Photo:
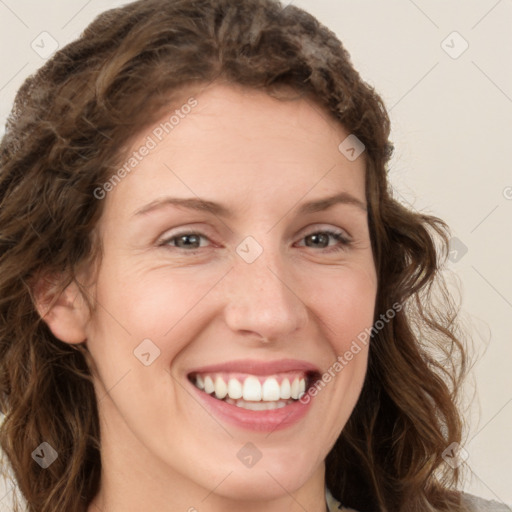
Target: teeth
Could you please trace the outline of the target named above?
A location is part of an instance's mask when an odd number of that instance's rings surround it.
[[[222,377],[218,376],[217,377],[215,381],[215,394],[218,399],[223,399],[228,393],[228,389]]]
[[[262,384],[257,376],[248,375],[242,383],[237,377],[230,377],[227,383],[225,379],[220,375],[207,375],[203,377],[200,375],[195,375],[195,386],[209,394],[215,394],[216,399],[239,400],[243,398],[244,402],[263,402],[280,404],[281,402],[285,404],[287,400],[292,399],[297,400],[305,393],[306,387],[306,379],[297,377],[292,380],[288,378],[284,378],[280,385],[276,377],[268,377],[264,379]],[[274,408],[271,404],[268,408]]]
[[[299,398],[305,393],[306,387],[305,379],[300,379],[299,382],[299,393],[298,398]]]
[[[211,394],[215,389],[215,385],[214,387],[213,381],[210,376],[206,376],[204,380],[204,389],[206,393]]]
[[[271,410],[281,408],[286,406],[293,402],[293,400],[283,400],[268,402],[263,401],[261,402],[253,402],[241,400],[233,400],[229,398],[226,398],[226,402],[241,408],[260,411],[263,410]]]
[[[234,378],[230,378],[228,384],[228,394],[231,399],[239,399],[242,397],[243,393],[242,385],[238,380]]]
[[[275,378],[269,378],[265,380],[262,389],[262,395],[264,401],[274,401],[279,400],[280,396],[280,386]]]
[[[280,398],[283,399],[287,399],[291,398],[291,388],[289,380],[290,379],[284,378],[281,384],[280,393]]]
[[[297,378],[295,378],[292,383],[291,386],[291,397],[294,399],[298,399],[299,397],[299,379]]]
[[[243,399],[247,401],[260,401],[262,397],[262,389],[261,385],[259,381],[256,377],[252,376],[248,376],[244,381],[243,390]]]
[[[203,390],[204,388],[204,382],[201,376],[199,375],[197,375],[196,378],[196,385],[199,389]]]

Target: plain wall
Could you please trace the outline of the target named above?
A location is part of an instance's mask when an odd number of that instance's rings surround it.
[[[455,238],[450,269],[459,277],[462,289],[464,317],[474,329],[475,347],[479,357],[472,371],[477,390],[471,413],[467,415],[470,429],[464,448],[469,456],[464,464],[467,492],[512,504],[511,470],[512,442],[509,432],[512,425],[512,277],[512,163],[512,1],[444,1],[438,0],[413,1],[343,0],[294,0],[294,4],[309,11],[336,33],[351,55],[356,69],[382,96],[390,114],[395,153],[390,164],[390,177],[398,198],[412,208],[439,216],[448,222]],[[49,49],[52,40],[41,32],[48,32],[60,47],[73,40],[98,13],[127,2],[108,0],[46,0],[42,1],[6,0],[0,3],[0,120],[3,125],[17,90],[27,76],[43,64],[44,60],[31,46]],[[467,385],[467,397],[473,397],[473,386]]]

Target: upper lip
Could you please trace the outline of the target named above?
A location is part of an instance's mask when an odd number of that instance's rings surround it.
[[[284,359],[268,361],[248,359],[234,360],[196,368],[188,372],[188,374],[224,372],[230,372],[245,373],[255,375],[269,375],[286,372],[295,371],[302,371],[310,373],[320,373],[319,369],[314,365],[308,362],[294,359]]]

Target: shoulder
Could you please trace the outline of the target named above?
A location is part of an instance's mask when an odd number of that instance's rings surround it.
[[[463,493],[462,498],[464,503],[468,508],[472,512],[512,512],[512,506],[508,506],[503,503],[497,501],[491,500],[486,500],[482,498],[469,494]]]
[[[355,510],[341,506],[340,502],[334,498],[330,492],[330,491],[326,486],[325,491],[325,495],[328,508],[328,512],[357,512]]]
[[[462,501],[468,509],[468,512],[512,512],[512,506],[508,506],[497,501],[484,499],[467,493],[461,493]],[[326,490],[326,498],[329,512],[356,512],[358,511],[341,506],[340,502],[335,499],[331,494],[327,488]]]

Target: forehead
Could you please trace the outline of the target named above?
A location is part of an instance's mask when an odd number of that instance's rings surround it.
[[[134,138],[124,166],[129,170],[107,197],[108,202],[115,201],[122,208],[134,210],[164,194],[187,197],[222,198],[231,197],[244,203],[245,207],[260,200],[283,204],[283,201],[297,201],[307,193],[313,198],[327,192],[348,191],[364,202],[365,197],[364,186],[365,161],[364,155],[351,162],[338,147],[350,134],[329,112],[310,99],[294,93],[294,99],[276,99],[262,91],[229,84],[214,84],[173,104],[154,125],[144,130]],[[132,169],[126,165],[131,158]]]

